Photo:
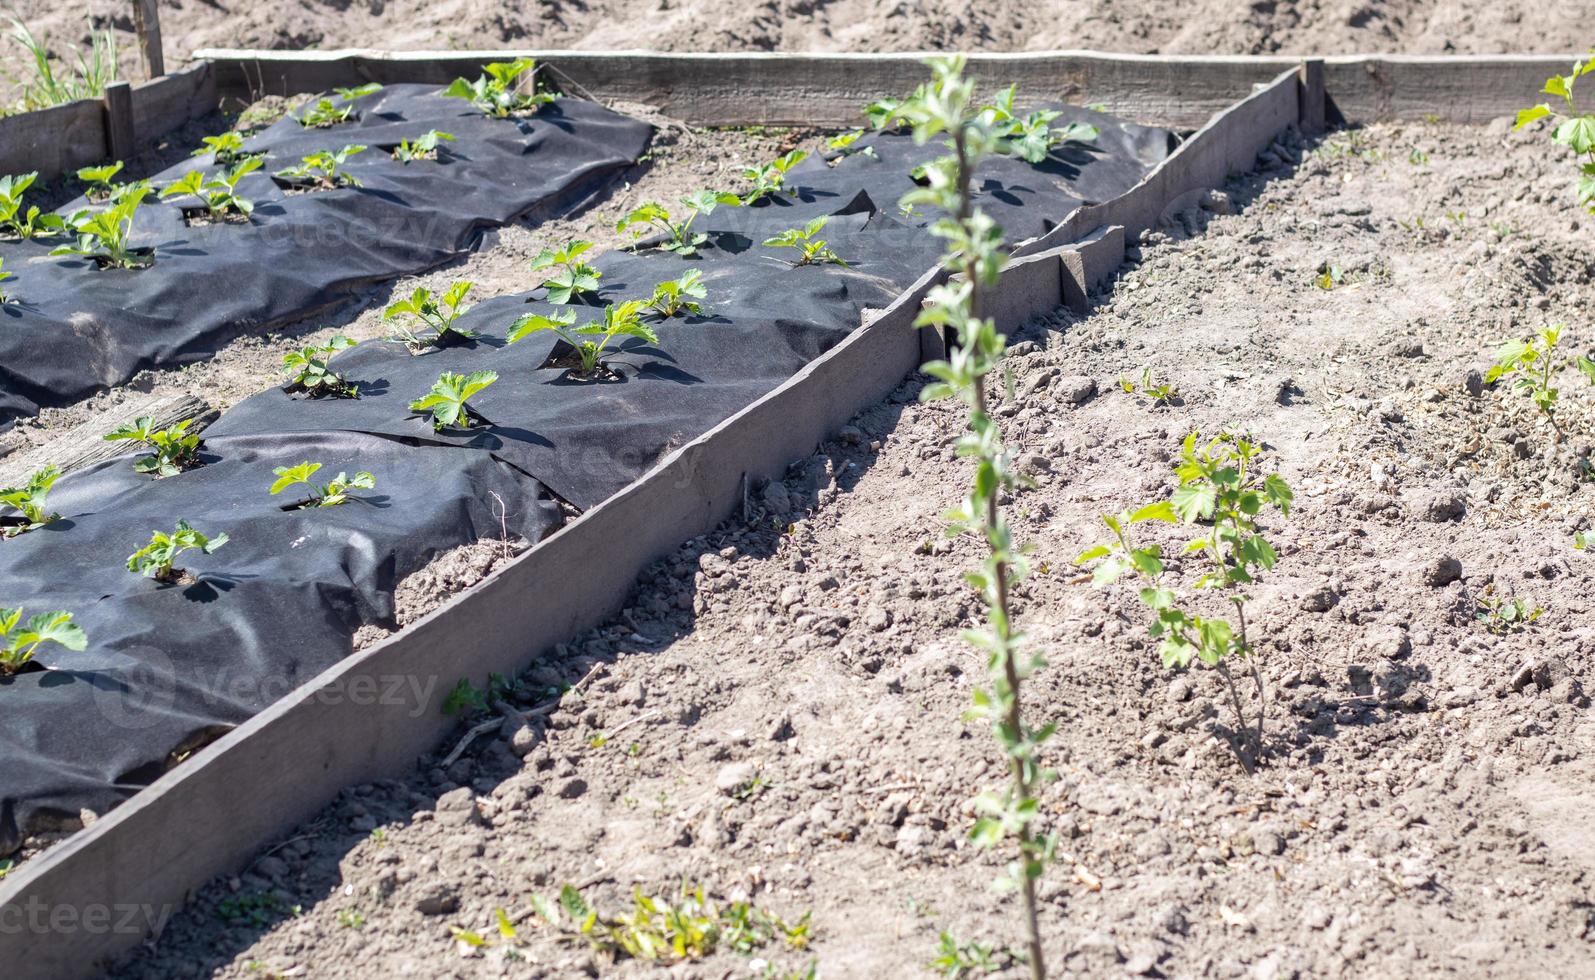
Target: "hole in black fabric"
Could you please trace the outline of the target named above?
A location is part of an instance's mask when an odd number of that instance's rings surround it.
[[[250,216],[230,209],[222,211],[220,216],[213,215],[208,208],[201,206],[190,206],[181,208],[185,224],[190,227],[203,227],[220,224],[241,225],[246,225],[250,223]]]

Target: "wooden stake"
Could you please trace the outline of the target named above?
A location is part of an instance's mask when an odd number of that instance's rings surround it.
[[[131,87],[125,80],[107,84],[104,91],[104,101],[106,120],[107,151],[110,160],[130,161],[136,153],[131,91]]]
[[[157,0],[132,0],[134,9],[134,19],[143,55],[143,62],[147,78],[152,79],[165,75],[161,34],[157,4]]]

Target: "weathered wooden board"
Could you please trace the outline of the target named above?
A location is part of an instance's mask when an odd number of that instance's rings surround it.
[[[185,420],[190,420],[189,432],[198,433],[219,415],[198,397],[185,394],[169,395],[136,395],[76,426],[47,445],[0,461],[0,487],[22,486],[31,474],[52,465],[64,474],[131,452],[128,442],[106,442],[104,436],[125,424],[130,424],[140,417],[149,416],[157,428],[164,429]]]

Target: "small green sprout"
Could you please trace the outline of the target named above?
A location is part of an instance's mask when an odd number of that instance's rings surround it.
[[[307,393],[314,398],[324,395],[345,398],[359,398],[358,385],[347,381],[329,367],[330,358],[338,352],[355,346],[355,341],[343,335],[335,335],[325,344],[304,346],[283,356],[283,367],[288,376],[287,390]]]
[[[1082,123],[1070,123],[1058,129],[1050,125],[1061,113],[1054,111],[1037,111],[1021,117],[1013,110],[1017,86],[1011,85],[1000,93],[995,101],[981,108],[980,122],[989,127],[998,139],[997,151],[1018,157],[1032,164],[1039,164],[1047,158],[1054,148],[1066,142],[1090,142],[1098,138],[1099,130],[1094,126]]]
[[[461,715],[467,717],[487,711],[489,707],[487,694],[474,686],[468,678],[461,677],[442,703],[441,712],[447,715]]]
[[[768,163],[744,168],[742,176],[754,186],[740,201],[745,206],[750,206],[783,189],[786,173],[809,155],[806,151],[795,149]]]
[[[11,297],[3,285],[4,282],[13,278],[13,274],[4,270],[4,259],[0,256],[0,306],[10,302]]]
[[[1504,597],[1497,595],[1493,583],[1485,586],[1477,601],[1476,619],[1492,634],[1503,635],[1522,632],[1545,612],[1539,605],[1532,605],[1521,597]]]
[[[51,249],[50,255],[78,255],[88,257],[108,268],[137,268],[151,264],[153,258],[135,251],[130,244],[133,220],[141,203],[150,191],[149,185],[142,185],[117,198],[104,210],[95,213],[86,209],[75,212],[65,221],[76,237],[75,242]]]
[[[552,94],[536,91],[535,59],[521,58],[512,62],[487,64],[483,66],[484,73],[473,82],[457,77],[441,94],[446,97],[464,98],[485,115],[494,118],[506,118],[512,115],[534,112],[543,105],[551,103],[555,98]],[[531,73],[532,91],[521,91],[517,84],[519,77]]]
[[[335,88],[335,95],[346,104],[337,105],[332,98],[324,97],[320,98],[310,105],[297,119],[304,128],[327,128],[349,121],[354,115],[354,106],[349,104],[355,99],[381,90],[382,86],[377,83],[369,83],[361,86],[350,88]]]
[[[433,129],[413,141],[403,140],[391,153],[392,158],[406,164],[419,160],[436,159],[441,141],[453,142],[456,138],[452,134]]]
[[[746,956],[778,942],[795,951],[807,948],[811,939],[811,914],[807,913],[793,923],[744,901],[721,905],[708,899],[703,888],[683,885],[678,900],[651,897],[636,888],[629,911],[607,917],[591,906],[575,887],[566,883],[555,900],[534,893],[529,898],[533,909],[549,926],[587,940],[598,951],[614,957],[666,963],[701,959],[721,950]],[[501,921],[500,934],[510,938]]]
[[[375,489],[375,479],[372,473],[364,471],[358,473],[352,478],[342,471],[326,485],[312,483],[311,479],[321,468],[323,464],[306,461],[294,467],[276,467],[273,472],[277,479],[270,488],[269,493],[274,496],[291,487],[303,484],[310,494],[309,498],[296,505],[295,509],[300,508],[338,506],[348,501],[349,491],[356,489],[369,490]]]
[[[49,491],[61,474],[56,466],[47,466],[31,475],[24,487],[0,488],[0,504],[13,509],[17,514],[7,518],[0,518],[0,538],[11,537],[40,528],[58,519],[60,515],[47,511],[47,499]]]
[[[87,638],[82,629],[72,623],[73,616],[64,610],[38,614],[23,622],[23,609],[0,608],[0,672],[7,676],[15,674],[31,661],[38,648],[45,643],[56,643],[68,650],[77,652],[86,649]]]
[[[556,272],[543,278],[539,284],[547,289],[547,301],[567,305],[584,294],[597,292],[601,272],[579,258],[594,247],[592,242],[573,239],[557,250],[544,247],[531,261],[531,271],[536,272],[557,268]]]
[[[1595,214],[1595,113],[1579,111],[1574,100],[1574,83],[1581,77],[1595,72],[1595,56],[1576,62],[1568,76],[1553,75],[1540,90],[1545,94],[1561,98],[1565,104],[1565,112],[1555,112],[1547,101],[1518,112],[1515,128],[1521,128],[1531,122],[1549,116],[1553,117],[1557,124],[1552,133],[1552,141],[1571,149],[1577,158],[1580,175],[1576,191],[1578,203]]]
[[[808,221],[802,229],[787,229],[776,236],[767,239],[762,243],[765,247],[797,249],[799,256],[793,263],[794,267],[828,263],[846,267],[848,263],[829,247],[826,240],[813,237],[823,229],[828,220],[828,216],[820,216]]]
[[[191,152],[191,156],[202,156],[210,153],[215,164],[219,166],[229,166],[246,158],[262,156],[258,153],[251,154],[244,151],[244,136],[234,130],[215,136],[202,137],[202,146]]]
[[[455,339],[470,339],[475,334],[455,326],[455,321],[471,307],[463,302],[474,284],[469,281],[454,281],[440,298],[424,287],[417,287],[409,298],[395,302],[384,310],[383,317],[385,321],[396,321],[393,332],[387,339],[392,342],[403,343],[414,353],[434,347],[439,347]],[[416,333],[400,317],[408,317],[419,323],[423,331],[430,331],[430,334]]]
[[[1132,395],[1139,394],[1147,399],[1151,407],[1167,407],[1176,404],[1180,398],[1180,393],[1172,383],[1156,381],[1149,366],[1142,370],[1140,381],[1136,382],[1122,377],[1117,381],[1122,391]]]
[[[496,372],[482,370],[466,375],[444,372],[428,394],[410,403],[409,408],[412,413],[431,416],[433,428],[439,430],[449,427],[470,428],[474,421],[486,421],[466,402],[499,379]]]
[[[190,171],[181,179],[174,182],[161,192],[161,198],[192,195],[202,201],[210,217],[220,222],[230,212],[247,218],[254,210],[253,202],[237,194],[237,185],[244,176],[261,168],[264,161],[259,157],[249,157],[228,170],[220,172],[214,178],[207,180],[202,171]]]
[[[834,136],[827,140],[827,147],[838,155],[831,162],[832,166],[849,156],[860,155],[878,159],[873,146],[855,147],[856,142],[864,136],[865,131],[861,129],[856,129]]]
[[[82,168],[76,171],[77,178],[87,186],[85,195],[90,201],[103,202],[113,199],[116,192],[113,178],[125,167],[120,160],[114,163],[101,166]]]
[[[183,570],[174,566],[176,561],[184,553],[192,550],[212,554],[230,540],[225,533],[210,538],[196,530],[184,520],[179,520],[173,533],[169,535],[161,531],[153,532],[149,544],[132,554],[127,561],[127,569],[162,583],[174,583],[182,578]]]
[[[330,189],[342,187],[361,187],[360,181],[351,174],[341,169],[348,160],[366,149],[364,145],[350,144],[337,151],[321,151],[301,158],[301,164],[276,171],[276,175],[297,184]]]
[[[616,225],[616,232],[632,231],[634,248],[637,241],[650,231],[667,236],[667,240],[658,246],[662,250],[673,252],[684,257],[692,257],[707,240],[707,234],[691,234],[691,227],[697,216],[711,213],[720,205],[737,206],[742,200],[735,194],[705,189],[683,197],[679,200],[685,210],[685,217],[679,221],[674,218],[669,210],[657,202],[646,202],[623,217]]]
[[[953,980],[961,980],[977,973],[987,974],[996,972],[1003,967],[995,957],[992,948],[973,941],[961,943],[950,932],[943,930],[939,934],[936,958],[928,966],[934,971]]]
[[[37,171],[24,174],[0,176],[0,228],[25,239],[45,237],[65,229],[65,221],[61,216],[51,213],[42,213],[37,206],[23,207],[23,194],[37,180]]]
[[[677,279],[657,283],[652,295],[647,301],[647,306],[663,318],[672,318],[684,313],[699,315],[702,311],[701,305],[695,301],[706,298],[707,290],[702,283],[702,272],[693,268]]]
[[[1527,393],[1552,428],[1555,442],[1562,442],[1562,432],[1554,414],[1560,390],[1552,386],[1553,375],[1565,366],[1565,362],[1554,354],[1562,327],[1557,324],[1543,327],[1536,338],[1510,341],[1497,352],[1496,362],[1486,373],[1485,380],[1492,383],[1508,375],[1513,376],[1513,387]],[[1587,372],[1595,381],[1595,363],[1591,363]]]
[[[1341,268],[1334,265],[1326,264],[1321,266],[1318,274],[1313,281],[1320,290],[1329,291],[1345,283],[1345,276]]]
[[[198,452],[201,446],[200,436],[186,433],[191,420],[183,420],[166,429],[154,429],[152,416],[141,416],[131,425],[124,425],[103,437],[107,441],[131,441],[147,446],[153,453],[137,460],[134,465],[135,472],[150,474],[160,478],[173,476],[198,464]]]
[[[607,306],[602,319],[571,330],[576,317],[574,310],[550,316],[528,314],[521,316],[512,324],[508,337],[509,343],[515,343],[536,332],[551,330],[572,347],[580,358],[579,376],[595,377],[601,365],[601,357],[611,340],[618,335],[634,336],[650,343],[658,343],[658,335],[640,319],[646,304],[638,299]],[[582,336],[597,336],[598,340],[583,340]]]

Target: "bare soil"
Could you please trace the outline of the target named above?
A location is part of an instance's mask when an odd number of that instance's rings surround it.
[[[1042,804],[1061,851],[1041,883],[1047,957],[1074,976],[1589,976],[1595,948],[1595,726],[1583,684],[1595,662],[1595,575],[1571,535],[1587,526],[1595,392],[1573,371],[1562,375],[1561,445],[1521,392],[1479,377],[1496,344],[1561,319],[1568,352],[1590,345],[1595,257],[1566,162],[1500,122],[1487,128],[1388,126],[1332,134],[1266,172],[1245,176],[1146,237],[1088,316],[1059,311],[1029,324],[1012,351],[1018,396],[997,409],[1011,447],[1037,483],[1007,501],[1019,535],[1036,543],[1038,571],[1017,593],[1021,625],[1050,661],[1026,689],[1030,718],[1060,723],[1044,761],[1059,773]],[[1004,778],[994,739],[963,715],[984,662],[957,637],[978,610],[960,574],[980,560],[976,541],[940,539],[938,514],[957,502],[970,468],[952,452],[963,418],[950,404],[917,404],[918,377],[756,495],[754,511],[649,567],[620,618],[548,654],[498,706],[507,715],[445,765],[449,745],[405,779],[355,787],[236,876],[207,886],[156,942],[117,966],[118,977],[640,976],[660,973],[541,927],[527,898],[574,882],[606,914],[625,909],[634,888],[669,897],[686,881],[814,924],[811,947],[716,955],[669,971],[675,977],[789,976],[813,963],[825,978],[928,974],[939,931],[990,946],[999,975],[1021,972],[1004,951],[1020,944],[1012,899],[990,889],[1001,860],[968,844],[972,796]],[[1129,585],[1100,590],[1078,577],[1071,558],[1103,535],[1097,517],[1167,494],[1181,438],[1225,426],[1254,433],[1297,493],[1291,516],[1266,520],[1280,563],[1252,592],[1261,667],[1272,694],[1268,748],[1255,774],[1244,773],[1229,740],[1233,723],[1215,674],[1163,670]],[[1494,632],[1477,617],[1488,592],[1544,609],[1523,631]],[[1157,409],[1116,385],[1147,367],[1182,393],[1176,405]],[[515,926],[512,940],[495,926],[499,908]]]
[[[1530,3],[1525,0],[1418,0],[1191,0],[1175,4],[1153,0],[991,0],[983,3],[879,0],[599,0],[589,3],[389,0],[274,0],[172,0],[160,6],[167,65],[175,66],[201,47],[438,49],[528,47],[685,51],[794,51],[1047,50],[1079,48],[1127,52],[1200,54],[1467,53],[1560,53],[1582,50],[1587,42],[1587,8],[1581,4]],[[109,0],[67,5],[43,0],[13,0],[15,11],[60,54],[87,41],[86,12],[116,28],[125,78],[143,78],[129,7]],[[20,72],[22,64],[8,62],[9,74]]]

